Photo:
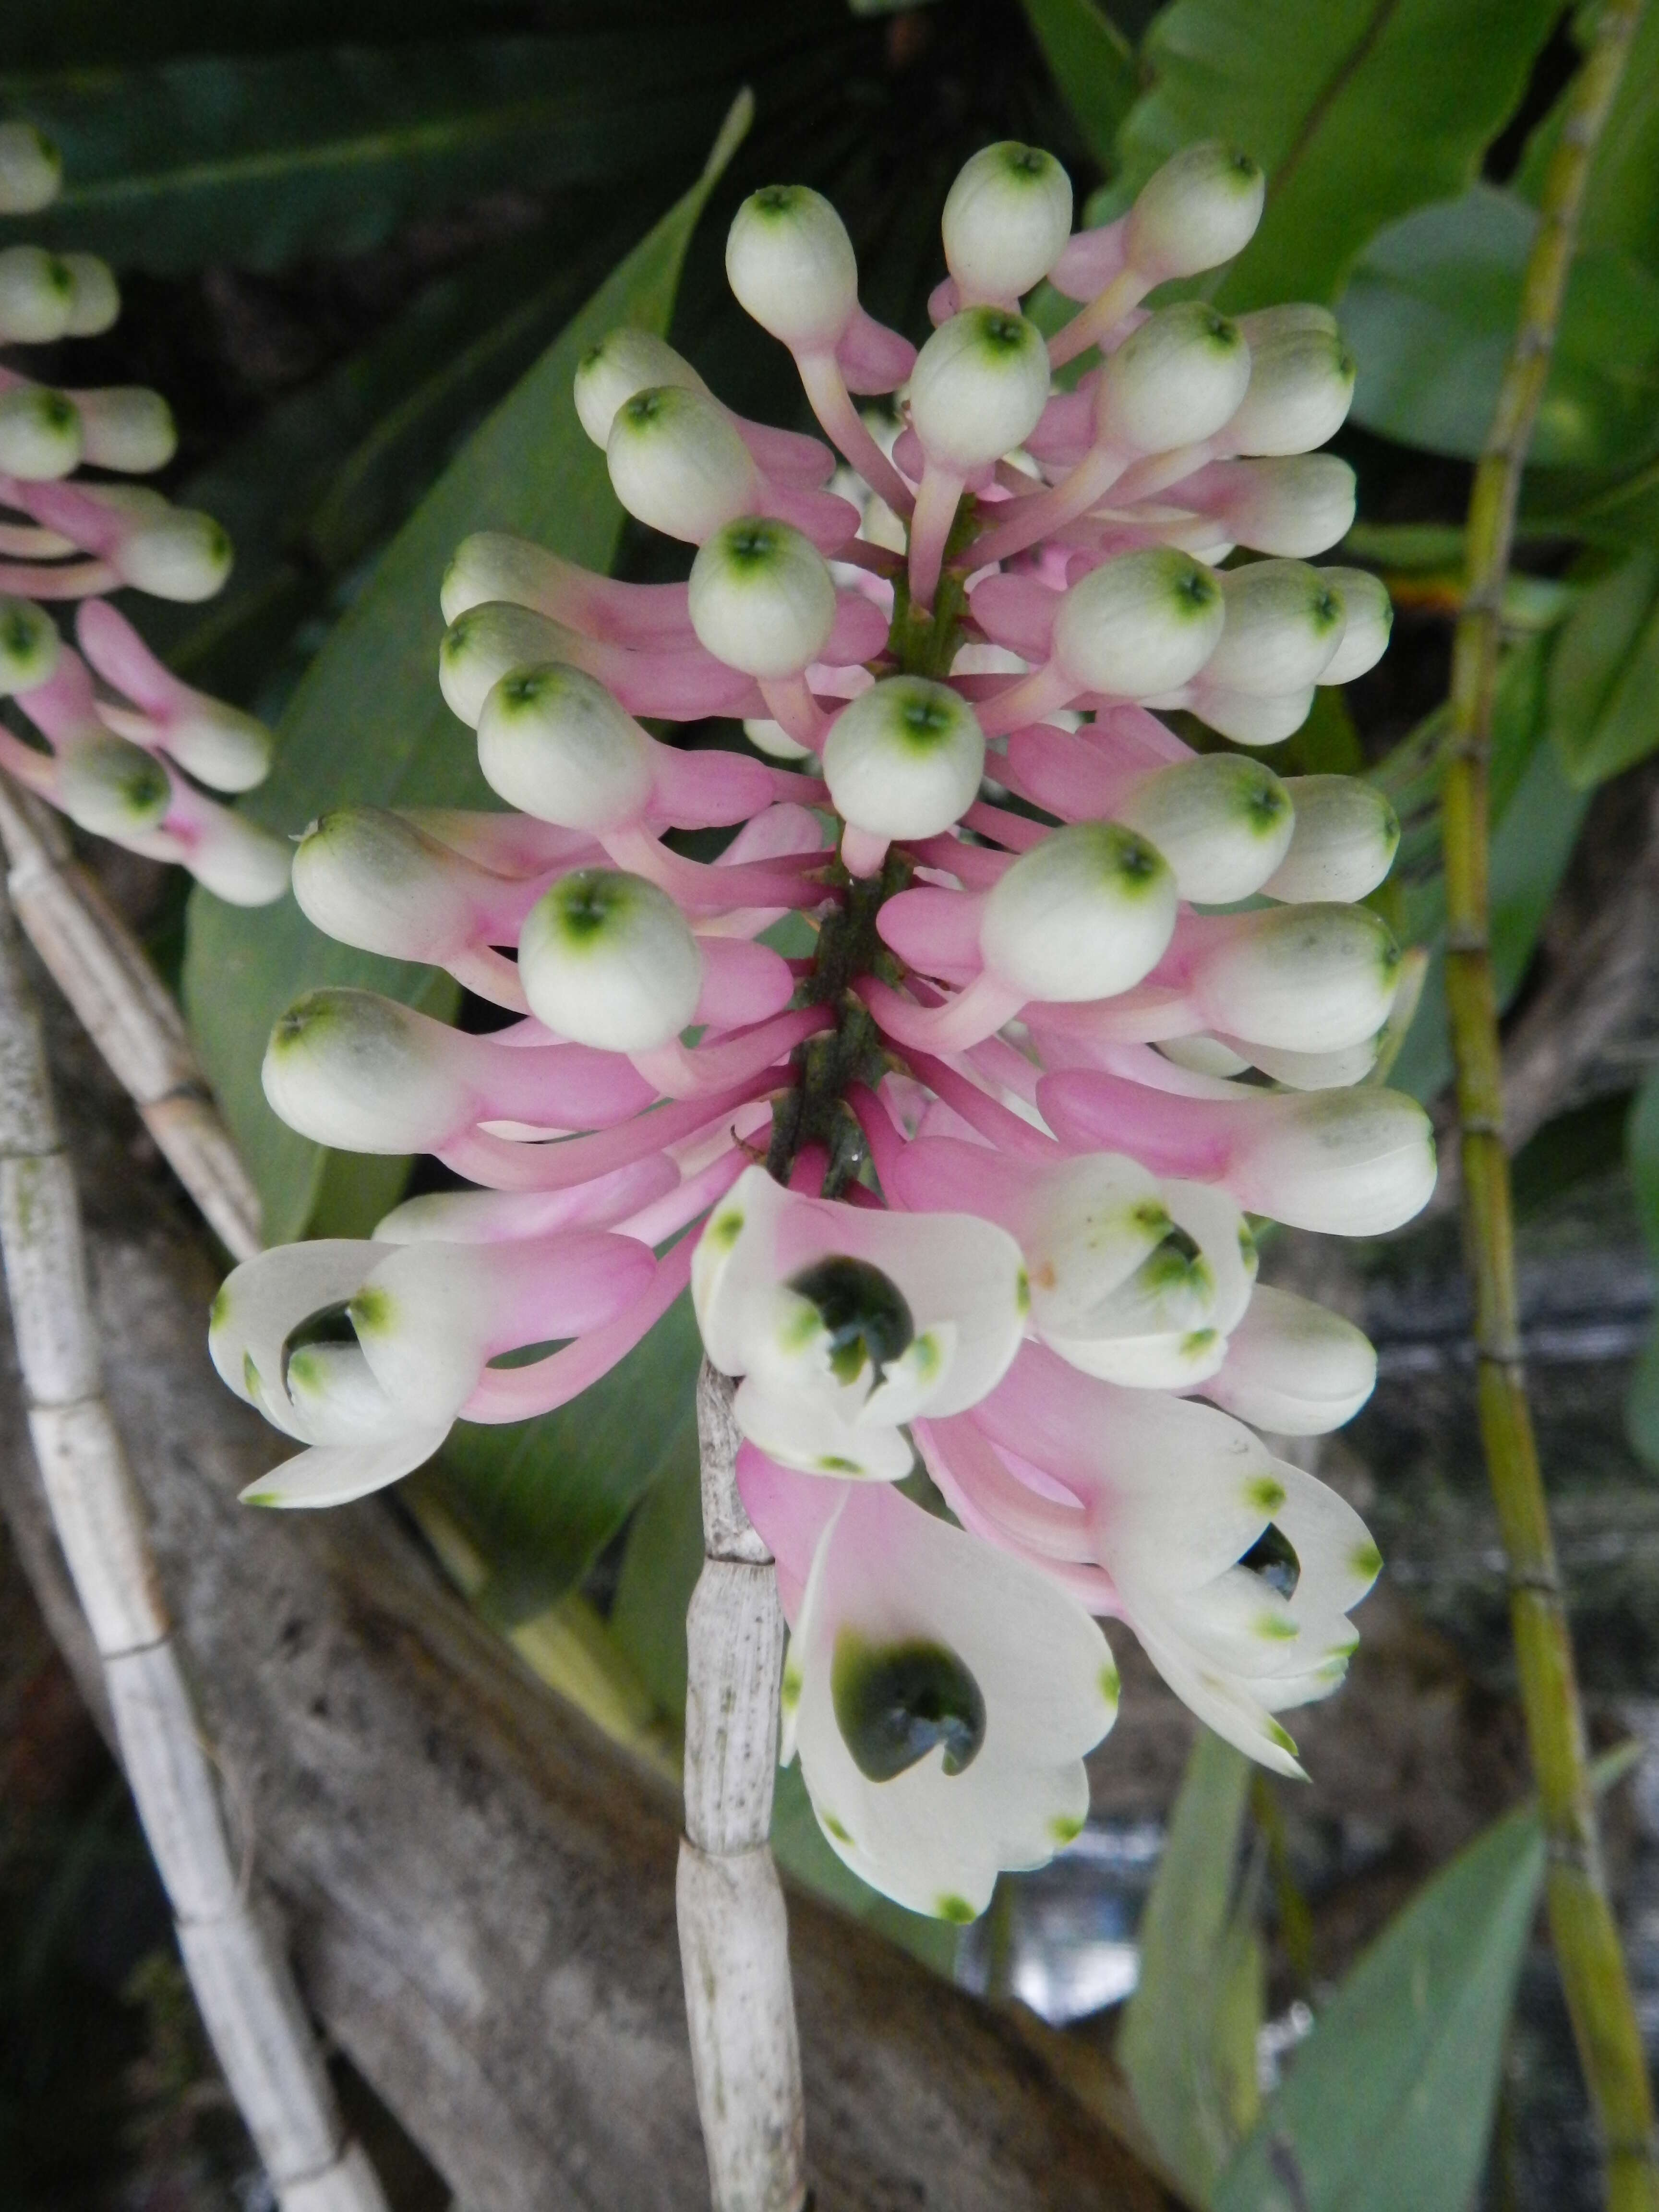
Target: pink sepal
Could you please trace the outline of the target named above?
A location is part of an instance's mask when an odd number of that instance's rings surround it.
[[[1063,596],[1029,574],[999,572],[986,576],[969,593],[969,607],[974,619],[989,639],[1036,664],[1048,659],[1054,623]]]
[[[779,1465],[746,1441],[739,1449],[736,1467],[738,1490],[750,1519],[775,1559],[780,1598],[787,1622],[794,1626],[818,1542],[853,1486],[836,1479],[801,1474]]]
[[[823,487],[834,474],[836,459],[831,448],[818,439],[732,414],[731,419],[761,471],[779,483],[808,488]]]
[[[1052,469],[1069,469],[1081,460],[1095,441],[1093,374],[1071,392],[1056,392],[1050,398],[1036,427],[1026,440],[1026,450],[1042,465]]]
[[[882,904],[876,923],[880,938],[908,965],[952,984],[963,985],[981,970],[979,934],[983,896],[921,884],[896,895]]]
[[[891,392],[908,380],[915,366],[917,349],[898,332],[877,321],[859,305],[836,348],[836,358],[849,392],[867,395]]]
[[[1073,234],[1049,272],[1049,281],[1065,297],[1080,302],[1095,299],[1127,266],[1125,239],[1127,217],[1121,217],[1110,224]]]
[[[761,511],[787,523],[802,532],[827,556],[831,556],[857,535],[861,519],[859,509],[835,494],[784,483],[769,477],[764,480]]]
[[[555,1141],[518,1141],[473,1129],[434,1149],[436,1157],[462,1177],[491,1190],[545,1190],[568,1189],[702,1133],[715,1131],[732,1110],[777,1087],[779,1079],[769,1073],[732,1088],[720,1097],[672,1103],[613,1127]]]
[[[786,960],[772,949],[744,939],[723,936],[700,939],[704,962],[704,981],[696,1012],[696,1021],[718,1030],[730,1030],[766,1020],[787,1008],[794,988],[794,978]]]

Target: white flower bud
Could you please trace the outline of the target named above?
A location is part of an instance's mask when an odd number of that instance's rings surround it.
[[[472,939],[475,912],[468,865],[401,814],[371,805],[332,810],[307,828],[293,856],[291,880],[301,910],[321,932],[341,943],[394,957],[441,964]]]
[[[617,410],[607,447],[607,462],[613,487],[623,507],[637,520],[672,537],[698,544],[722,525],[755,506],[758,474],[737,429],[714,399],[679,386],[653,386],[637,393]]]
[[[1145,455],[1206,441],[1231,420],[1245,396],[1250,380],[1250,353],[1236,325],[1202,301],[1189,301],[1153,314],[1108,357],[1097,389],[1095,416],[1097,435],[1117,452]]]
[[[274,744],[271,732],[256,717],[205,694],[198,694],[167,722],[163,741],[166,750],[192,775],[217,791],[238,793],[256,787],[269,771]]]
[[[1355,1237],[1385,1234],[1418,1213],[1431,1194],[1437,1174],[1432,1127],[1421,1106],[1401,1092],[1364,1086],[1298,1096],[1285,1094],[1263,1103],[1253,1132],[1228,1174],[1228,1185],[1243,1206],[1297,1228]]]
[[[227,809],[216,808],[209,823],[191,845],[185,860],[191,873],[210,891],[228,903],[250,908],[267,905],[283,895],[289,884],[293,848],[289,843]]]
[[[754,319],[792,349],[808,350],[833,347],[845,330],[857,307],[857,266],[852,244],[839,214],[822,195],[802,185],[772,185],[751,194],[738,210],[728,234],[725,260],[727,277],[735,297]]]
[[[1394,611],[1384,583],[1370,571],[1334,566],[1320,572],[1342,592],[1347,619],[1340,647],[1317,681],[1325,684],[1346,684],[1367,672],[1381,658],[1389,643]]]
[[[1255,1289],[1244,1317],[1230,1336],[1226,1361],[1220,1371],[1204,1386],[1204,1395],[1239,1419],[1276,1435],[1326,1434],[1351,1419],[1368,1400],[1376,1382],[1376,1355],[1368,1339],[1346,1319],[1295,1294],[1262,1285]]]
[[[1246,1063],[1291,1090],[1313,1091],[1346,1088],[1364,1081],[1377,1061],[1379,1035],[1374,1034],[1339,1050],[1316,1053],[1297,1052],[1253,1043],[1247,1048],[1249,1057]]]
[[[643,1053],[672,1042],[693,1020],[702,983],[703,954],[684,917],[666,893],[641,877],[620,872],[584,868],[562,878],[534,906],[520,933],[519,966],[532,1012],[562,1038],[607,1050]]]
[[[273,1110],[291,1127],[318,1142],[347,1151],[376,1153],[417,1152],[449,1141],[465,1109],[468,1087],[450,1049],[446,1025],[372,992],[336,988],[307,993],[276,1021],[261,1067],[264,1092]]]
[[[1225,610],[1217,575],[1189,556],[1171,549],[1152,549],[1111,559],[1071,586],[1056,612],[1053,632],[1054,658],[1082,690],[1115,699],[1133,700],[1162,696],[1187,684],[1206,662],[1222,633]]]
[[[506,602],[488,602],[471,607],[452,623],[440,647],[440,689],[451,710],[471,728],[477,726],[485,701],[496,684],[511,671],[567,658],[577,641],[566,628],[530,609]]]
[[[1340,644],[1346,612],[1343,593],[1331,580],[1334,572],[1293,561],[1266,560],[1223,573],[1220,580],[1225,606],[1225,627],[1203,671],[1206,686],[1267,698],[1279,697],[1310,687],[1324,672]]]
[[[1310,685],[1294,693],[1269,697],[1208,684],[1206,681],[1194,687],[1189,697],[1178,694],[1176,701],[1165,700],[1161,703],[1186,703],[1210,727],[1237,744],[1252,746],[1267,746],[1284,742],[1304,725],[1313,705],[1314,687]]]
[[[1213,483],[1196,488],[1193,503],[1222,524],[1235,542],[1267,555],[1305,560],[1337,544],[1353,524],[1356,501],[1355,476],[1351,465],[1334,455],[1322,453],[1212,464]],[[1180,485],[1165,495],[1173,501],[1183,503],[1188,487]]]
[[[988,895],[981,925],[981,951],[989,970],[1029,998],[1054,1002],[1077,1002],[1109,997],[1139,982],[1163,955],[1173,930],[1178,902],[1174,876],[1154,849],[1135,833],[1114,823],[1084,823],[1060,829],[1014,862]]]
[[[1248,244],[1260,220],[1265,193],[1264,173],[1247,154],[1218,142],[1202,142],[1184,148],[1158,169],[1142,188],[1128,216],[1125,241],[1127,264],[1154,282],[1196,275],[1231,260]]]
[[[75,403],[80,412],[83,459],[91,465],[126,472],[146,473],[164,467],[177,452],[177,432],[171,410],[161,394],[143,386],[124,386],[77,392]]]
[[[64,336],[81,337],[100,335],[113,325],[121,312],[119,291],[112,272],[101,258],[88,252],[70,252],[61,257],[71,273],[73,291]]]
[[[582,427],[592,441],[602,450],[606,449],[617,410],[639,392],[653,387],[676,386],[707,394],[708,386],[692,366],[663,339],[639,329],[625,326],[614,330],[582,357],[574,378],[574,403]]]
[[[65,259],[35,246],[20,245],[0,251],[0,343],[53,343],[68,331],[75,289],[75,273]]]
[[[173,801],[173,790],[166,768],[151,752],[112,732],[88,737],[69,747],[60,757],[53,796],[64,812],[81,827],[94,834],[118,838],[160,827]]]
[[[1295,826],[1289,847],[1278,868],[1261,887],[1268,896],[1291,902],[1358,900],[1385,879],[1399,843],[1400,824],[1392,805],[1374,785],[1357,775],[1325,775],[1291,779],[1286,787],[1295,809]]]
[[[909,384],[911,422],[928,458],[963,472],[985,465],[1023,444],[1042,416],[1049,392],[1049,364],[1044,340],[1035,325],[1010,309],[980,306],[950,318],[921,347]]]
[[[1249,1044],[1309,1054],[1340,1050],[1375,1036],[1387,1018],[1397,984],[1401,954],[1382,917],[1364,907],[1333,902],[1273,907],[1231,919],[1218,945],[1205,952],[1192,987],[1209,1025]]]
[[[691,623],[702,647],[727,665],[762,680],[799,674],[819,657],[831,634],[836,614],[836,587],[825,559],[800,532],[775,520],[747,515],[726,525],[708,537],[694,560],[688,589]]]
[[[963,300],[1013,301],[1034,288],[1054,265],[1069,237],[1073,210],[1072,183],[1059,161],[1044,151],[1009,140],[987,147],[972,156],[959,173],[947,197],[941,221],[945,257]]]
[[[937,836],[957,822],[978,795],[986,744],[974,711],[951,687],[916,677],[902,676],[880,681],[842,709],[830,729],[823,750],[823,773],[834,805],[849,823],[878,836],[907,838]]]
[[[560,826],[600,835],[639,819],[651,794],[653,775],[650,738],[596,679],[568,664],[544,662],[513,669],[497,681],[483,700],[477,723],[479,768],[492,788],[520,811]]]
[[[1146,838],[1170,866],[1182,897],[1210,905],[1229,904],[1258,891],[1281,863],[1291,842],[1295,822],[1290,791],[1265,764],[1235,754],[1215,753],[1162,769],[1135,786],[1127,799],[1113,810],[1115,817]]]
[[[812,758],[811,750],[793,739],[779,723],[769,718],[752,718],[744,720],[743,727],[746,737],[757,750],[773,758],[786,762],[796,762]]]
[[[153,521],[143,523],[123,538],[109,558],[125,583],[150,595],[175,602],[193,603],[210,598],[221,589],[230,571],[234,555],[228,534],[213,517],[194,510],[169,508]]]
[[[21,215],[37,212],[52,203],[62,185],[62,160],[58,148],[35,126],[21,120],[0,123],[0,215]]]
[[[502,601],[542,612],[566,602],[562,587],[583,580],[583,572],[538,544],[507,532],[487,531],[471,533],[457,546],[441,581],[440,604],[445,621],[451,623],[477,605]]]
[[[75,404],[62,392],[26,384],[0,392],[0,472],[28,481],[48,481],[69,475],[82,459],[82,423]]]
[[[29,599],[0,595],[0,697],[31,690],[49,680],[57,665],[60,647],[59,634],[46,611]]]
[[[1245,455],[1284,456],[1308,453],[1328,441],[1345,421],[1352,398],[1356,365],[1336,332],[1310,324],[1252,338],[1245,319],[1252,364],[1249,388],[1226,428],[1226,444]]]

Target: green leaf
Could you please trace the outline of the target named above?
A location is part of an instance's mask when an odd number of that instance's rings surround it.
[[[489,1565],[489,1573],[477,1601],[489,1617],[507,1627],[537,1615],[574,1587],[641,1498],[659,1482],[697,1471],[695,1389],[702,1346],[688,1297],[681,1297],[632,1352],[568,1406],[526,1422],[501,1426],[459,1422],[429,1473],[435,1492]]]
[[[1626,1159],[1636,1196],[1638,1216],[1650,1258],[1659,1266],[1659,1061],[1650,1067],[1631,1107],[1626,1133]],[[1626,1404],[1626,1425],[1630,1442],[1645,1464],[1659,1469],[1659,1321],[1656,1322],[1629,1389]]]
[[[1637,258],[1659,276],[1659,16],[1650,8],[1640,13],[1611,111],[1598,136],[1577,227],[1581,246],[1613,246]],[[1516,189],[1534,203],[1540,198],[1546,169],[1559,138],[1566,91],[1529,139],[1516,181]]]
[[[697,22],[654,11],[646,26],[545,37],[479,39],[173,61],[155,68],[0,77],[0,109],[27,114],[58,142],[64,154],[65,191],[45,214],[0,222],[0,246],[23,238],[103,253],[119,265],[167,273],[223,261],[271,268],[306,252],[358,253],[382,240],[398,223],[482,193],[633,178],[688,159],[706,143],[734,83],[792,40],[775,11],[733,9],[722,19]]]
[[[1352,416],[1365,428],[1407,444],[1462,459],[1478,458],[1488,434],[1520,310],[1524,269],[1537,229],[1537,214],[1514,193],[1479,184],[1460,198],[1423,208],[1383,230],[1368,246],[1339,303],[1341,327],[1359,366]],[[1622,254],[1607,248],[1579,253],[1572,268],[1553,358],[1531,450],[1539,464],[1585,467],[1629,459],[1659,436],[1659,279]]]
[[[1053,75],[1090,148],[1104,167],[1114,166],[1116,136],[1135,98],[1139,80],[1133,56],[1127,40],[1095,0],[1024,0],[1024,10]]]
[[[1261,1958],[1247,1898],[1234,1904],[1239,1839],[1253,1772],[1248,1759],[1206,1729],[1197,1738],[1171,1817],[1165,1849],[1140,1927],[1140,1974],[1117,2043],[1117,2056],[1129,2078],[1138,2112],[1163,2159],[1187,2191],[1201,2204],[1255,2116],[1255,2036],[1261,2023]]]
[[[489,526],[523,533],[598,571],[610,566],[622,523],[602,456],[580,429],[571,396],[574,371],[584,351],[620,322],[665,331],[689,238],[704,203],[750,119],[747,94],[734,107],[701,178],[602,286],[539,361],[461,449],[387,550],[308,671],[283,720],[277,765],[246,811],[277,832],[293,833],[325,809],[353,803],[476,806],[490,803],[470,737],[445,707],[437,683],[441,579],[455,544],[471,531]],[[447,977],[351,951],[314,931],[291,899],[253,913],[228,907],[198,889],[191,898],[185,998],[203,1062],[263,1197],[266,1238],[277,1243],[301,1235],[315,1206],[323,1151],[281,1124],[265,1104],[258,1074],[271,1024],[303,989],[325,984],[365,985],[417,1003],[453,994]]]
[[[1416,207],[1456,194],[1474,181],[1483,152],[1521,97],[1534,57],[1559,13],[1555,0],[1175,0],[1153,20],[1142,50],[1152,85],[1131,112],[1120,140],[1122,175],[1111,189],[1113,206],[1122,205],[1169,155],[1194,139],[1224,137],[1251,153],[1268,173],[1268,200],[1261,228],[1218,290],[1219,302],[1233,311],[1299,297],[1330,302],[1367,241],[1384,225]]]
[[[1485,2160],[1506,2027],[1542,1878],[1545,1850],[1537,1813],[1522,1809],[1495,1825],[1425,1887],[1358,1963],[1303,2046],[1253,2135],[1214,2191],[1213,2212],[1467,2212]]]
[[[1562,630],[1552,660],[1549,685],[1551,735],[1565,774],[1577,789],[1587,791],[1659,750],[1659,550],[1638,550],[1583,594]]]

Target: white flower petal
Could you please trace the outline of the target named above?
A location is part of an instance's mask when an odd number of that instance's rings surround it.
[[[348,1503],[386,1486],[424,1463],[444,1442],[452,1424],[425,1424],[399,1431],[374,1444],[315,1446],[283,1462],[240,1492],[241,1503],[282,1508],[322,1507]]]
[[[231,1389],[291,1435],[310,1441],[302,1417],[290,1401],[283,1379],[283,1348],[291,1334],[313,1315],[349,1301],[370,1270],[394,1248],[364,1240],[326,1239],[274,1248],[242,1264],[228,1276],[214,1300],[209,1336],[209,1350],[219,1376]]]

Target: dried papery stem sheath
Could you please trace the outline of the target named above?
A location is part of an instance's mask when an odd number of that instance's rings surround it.
[[[1547,1892],[1551,1924],[1577,2047],[1607,2151],[1609,2204],[1618,2212],[1659,2207],[1659,2163],[1646,2066],[1618,1933],[1604,1887],[1573,1655],[1521,1358],[1510,1170],[1505,1150],[1497,998],[1490,952],[1490,750],[1503,596],[1524,459],[1545,385],[1594,149],[1612,103],[1640,9],[1639,0],[1611,0],[1595,20],[1594,42],[1572,91],[1541,199],[1540,229],[1527,267],[1522,314],[1488,443],[1475,477],[1468,527],[1468,590],[1455,635],[1443,816],[1449,924],[1447,977],[1460,1125],[1466,1239],[1474,1279],[1480,1416],[1487,1463],[1509,1564],[1512,1618],[1522,1696],[1549,1847]]]
[[[769,1842],[785,1627],[770,1554],[746,1515],[734,1479],[739,1435],[732,1410],[732,1383],[703,1362],[697,1396],[706,1561],[688,1615],[689,1678],[684,1775],[685,1828],[678,1875],[677,1911],[696,2092],[708,2159],[714,2212],[797,2212],[805,2201],[803,2099],[784,1902]]]
[[[73,857],[67,836],[51,811],[0,775],[0,843],[6,852],[10,902],[22,928],[118,1079],[131,1096],[156,1145],[228,1250],[240,1261],[260,1249],[260,1201],[228,1133],[209,1097],[179,1012],[125,922]]]
[[[39,1018],[26,987],[9,911],[0,899],[0,1245],[37,1458],[56,1529],[101,1660],[120,1750],[143,1823],[173,1911],[182,1954],[209,2035],[285,2212],[385,2212],[385,2199],[361,2148],[344,2137],[324,2065],[289,1971],[230,1844],[205,1743],[155,1575],[132,1480],[102,1389],[74,1178],[56,1126]]]

